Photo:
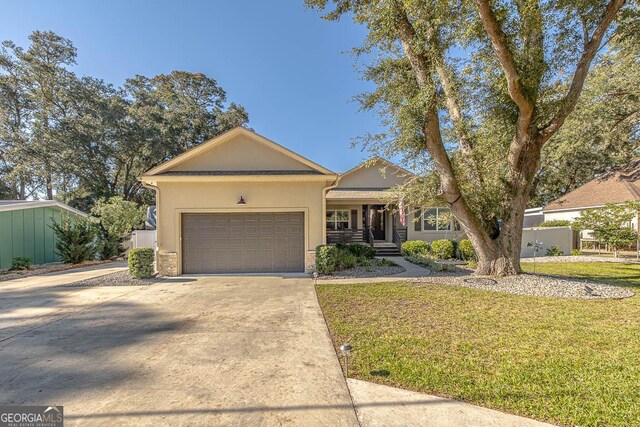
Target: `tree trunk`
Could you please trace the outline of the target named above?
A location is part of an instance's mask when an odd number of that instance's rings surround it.
[[[520,255],[522,240],[523,217],[527,198],[525,194],[526,189],[520,189],[521,194],[509,203],[510,208],[508,214],[504,215],[499,232],[495,237],[489,236],[486,230],[476,226],[470,221],[459,221],[466,234],[475,248],[478,259],[478,266],[475,273],[479,275],[502,276],[513,275],[521,273],[520,262]]]
[[[513,234],[503,235],[504,227],[501,231],[501,234],[499,238],[491,241],[490,245],[483,245],[476,248],[476,252],[478,257],[478,266],[475,273],[479,275],[502,276],[514,275],[521,273],[520,262],[520,245],[521,237],[517,236],[516,226],[513,230]]]
[[[53,188],[52,177],[50,173],[47,173],[45,178],[46,182],[47,201],[48,200],[53,200]]]

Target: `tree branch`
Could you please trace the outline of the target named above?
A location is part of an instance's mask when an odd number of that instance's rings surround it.
[[[491,8],[488,0],[474,0],[484,28],[488,35],[506,77],[509,95],[517,106],[520,113],[518,122],[520,131],[524,131],[530,125],[534,107],[532,102],[527,95],[524,87],[512,53],[508,45],[507,38]]]
[[[419,89],[430,96],[432,100],[426,108],[424,115],[424,124],[422,130],[425,137],[425,144],[433,162],[440,181],[440,196],[453,210],[458,220],[464,229],[474,231],[476,236],[481,240],[483,244],[487,245],[491,239],[482,227],[462,196],[456,176],[450,159],[443,142],[440,127],[435,87],[432,75],[433,63],[423,49],[423,45],[417,40],[416,33],[403,7],[398,0],[394,0],[391,4],[395,16],[394,22],[403,50],[413,69]]]
[[[561,106],[551,121],[539,131],[545,142],[558,131],[570,113],[574,110],[583,88],[591,63],[599,49],[603,38],[621,7],[625,4],[625,0],[611,0],[607,5],[602,19],[588,43],[587,43],[575,70],[570,87],[561,104]]]

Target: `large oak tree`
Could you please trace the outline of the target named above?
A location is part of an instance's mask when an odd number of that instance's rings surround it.
[[[368,33],[363,46],[354,50],[362,63],[365,78],[375,83],[376,89],[359,97],[364,109],[373,109],[381,113],[389,132],[364,137],[363,142],[374,150],[389,154],[401,153],[418,163],[425,158],[427,172],[401,190],[406,202],[415,205],[432,202],[447,203],[479,255],[478,273],[500,275],[520,273],[520,251],[524,210],[529,200],[540,165],[542,148],[560,129],[576,106],[591,65],[609,39],[619,33],[623,19],[637,26],[637,4],[625,6],[625,0],[596,1],[474,0],[307,0],[308,5],[324,11],[326,19],[338,19],[345,15],[366,26]]]

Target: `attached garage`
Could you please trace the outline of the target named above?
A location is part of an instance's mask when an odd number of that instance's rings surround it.
[[[335,173],[248,129],[237,127],[202,144],[148,171],[140,178],[145,186],[155,190],[157,207],[157,240],[156,263],[158,273],[163,276],[188,274],[311,272],[315,263],[315,248],[326,240],[325,194],[328,188],[336,185],[338,177]]]
[[[239,213],[182,213],[182,264],[184,273],[248,273],[303,272],[305,268],[304,212],[253,212]]]

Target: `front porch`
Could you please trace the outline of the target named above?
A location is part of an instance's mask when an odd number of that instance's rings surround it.
[[[401,224],[400,216],[397,205],[392,204],[386,205],[377,200],[373,200],[368,203],[363,203],[359,200],[344,200],[327,202],[326,221],[326,244],[347,243],[357,243],[368,244],[376,248],[379,256],[388,256],[401,255],[401,244],[407,240],[407,226]]]

